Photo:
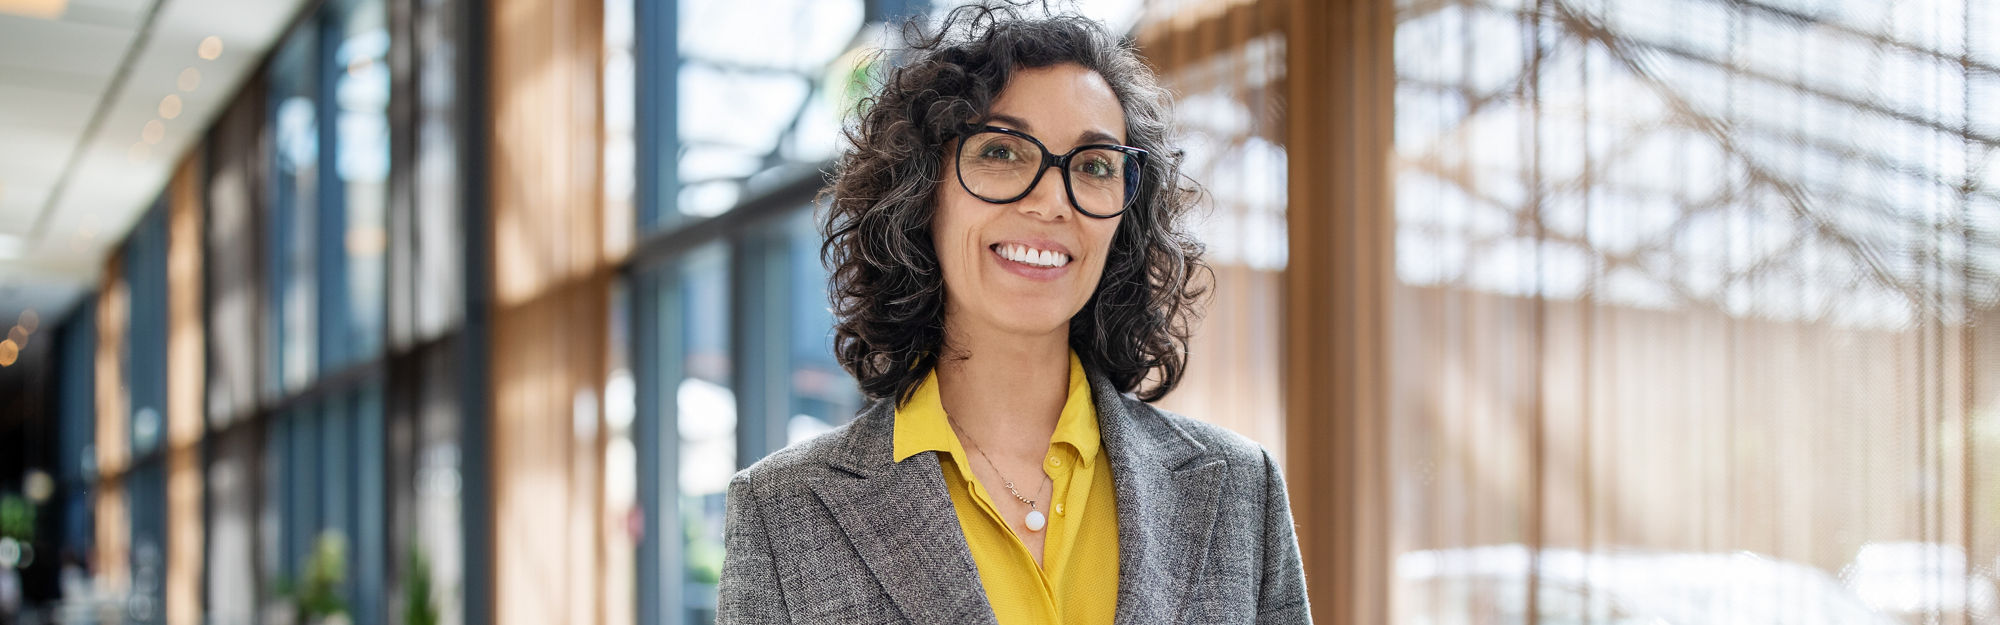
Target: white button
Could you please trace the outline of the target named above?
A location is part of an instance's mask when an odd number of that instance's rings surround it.
[[[1061,460],[1058,456],[1051,455],[1048,459],[1049,464],[1052,466],[1061,466]]]
[[[1057,515],[1064,515],[1064,505],[1060,503],[1056,503],[1054,510]]]

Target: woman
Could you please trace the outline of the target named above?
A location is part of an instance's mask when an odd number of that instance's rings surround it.
[[[730,487],[719,617],[723,623],[1114,623],[1308,623],[1303,574],[1282,478],[1268,453],[1239,435],[1149,406],[1181,379],[1200,246],[1178,227],[1196,192],[1178,183],[1177,155],[1167,144],[1167,95],[1138,57],[1091,20],[1075,17],[1023,19],[1006,6],[955,10],[865,104],[827,194],[823,255],[831,268],[837,356],[874,401],[850,425],[774,454],[736,476]]]

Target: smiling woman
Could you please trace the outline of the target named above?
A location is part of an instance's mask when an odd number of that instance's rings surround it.
[[[1013,5],[977,5],[950,12],[936,32],[913,27],[914,51],[863,106],[824,198],[822,257],[829,267],[836,356],[874,401],[852,422],[819,438],[779,451],[731,480],[718,617],[723,623],[912,623],[1309,622],[1302,569],[1282,479],[1268,452],[1238,435],[1151,406],[1177,386],[1186,367],[1188,323],[1200,294],[1201,246],[1182,228],[1199,192],[1183,182],[1178,151],[1168,144],[1168,96],[1133,50],[1088,18],[1027,16]]]

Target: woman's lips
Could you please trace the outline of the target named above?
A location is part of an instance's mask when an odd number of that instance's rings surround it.
[[[1003,246],[1019,244],[1002,243],[989,246],[990,257],[1008,271],[1031,280],[1044,281],[1054,280],[1065,274],[1074,260],[1063,255],[1063,264],[1051,267],[1028,263],[1010,259],[1008,255],[1022,256],[1019,250],[1009,250],[1008,254],[1002,254]]]

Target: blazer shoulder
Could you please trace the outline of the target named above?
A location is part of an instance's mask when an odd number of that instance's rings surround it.
[[[854,427],[854,420],[809,439],[796,443],[775,451],[735,474],[731,481],[731,496],[748,495],[760,498],[769,493],[785,490],[816,480],[831,469],[831,461],[847,453],[847,441],[850,429]]]
[[[1141,419],[1154,418],[1199,444],[1211,453],[1220,454],[1233,465],[1252,467],[1261,466],[1268,452],[1261,444],[1227,428],[1164,409],[1130,397],[1125,398],[1135,415],[1139,415]]]

